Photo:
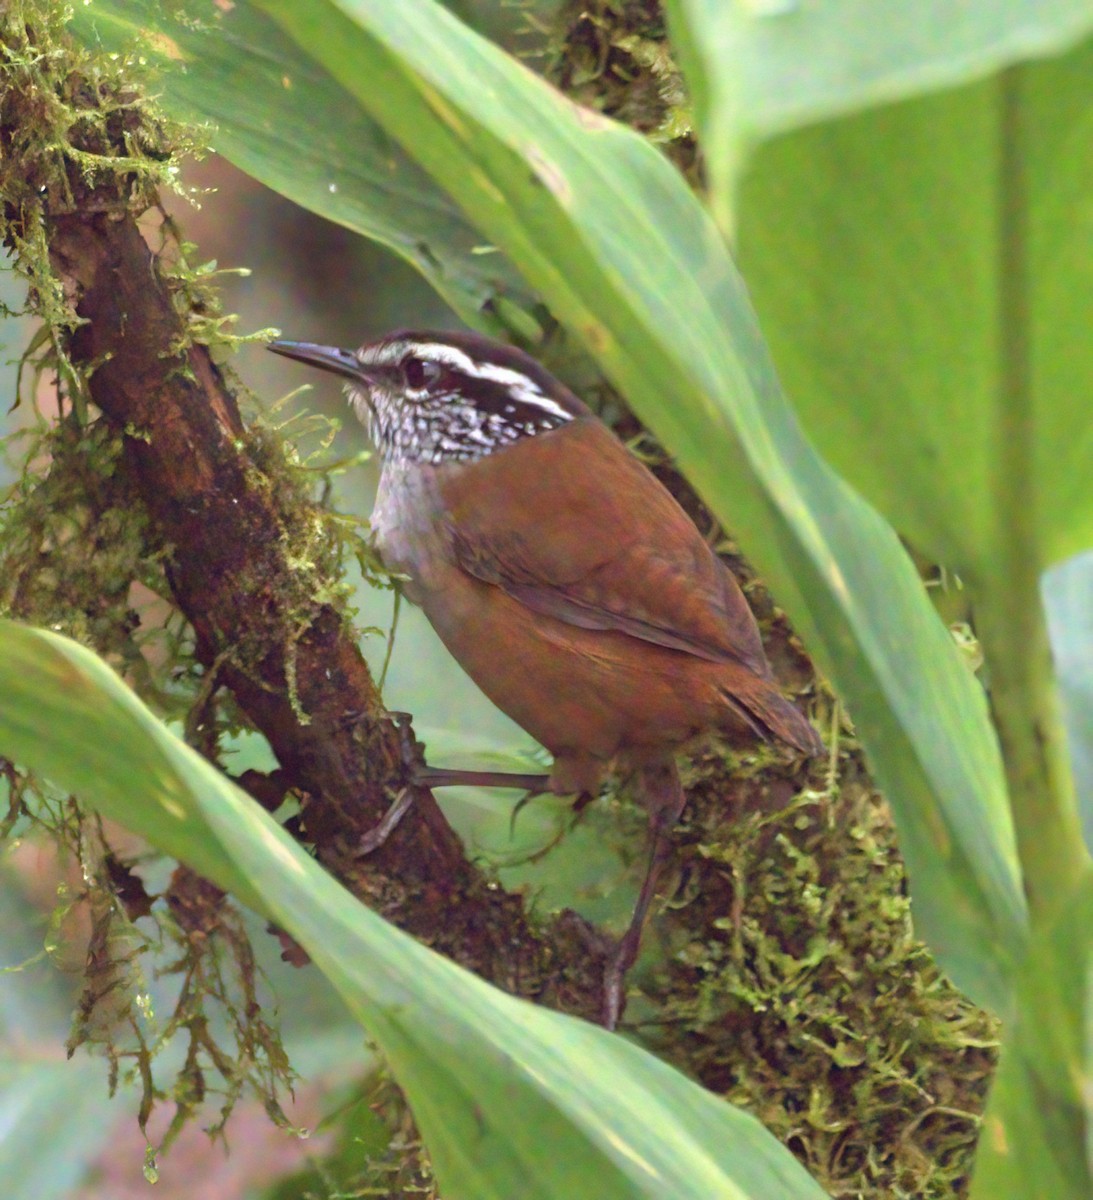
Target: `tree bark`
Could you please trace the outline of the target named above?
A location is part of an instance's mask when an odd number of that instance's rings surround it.
[[[171,284],[139,231],[134,214],[84,191],[75,209],[47,217],[51,260],[83,322],[71,338],[70,354],[77,369],[88,374],[90,397],[124,439],[124,469],[130,472],[168,555],[167,575],[178,606],[195,629],[197,658],[233,696],[254,727],[266,736],[281,766],[281,780],[304,797],[303,827],[320,860],[356,895],[396,924],[508,991],[593,1019],[599,1010],[604,953],[577,914],[563,913],[537,932],[529,927],[521,896],[507,895],[473,867],[428,790],[419,790],[414,806],[382,846],[362,858],[356,851],[362,837],[381,820],[406,779],[399,733],[390,720],[346,620],[328,603],[312,601],[301,622],[299,579],[294,576],[276,496],[251,453],[237,404],[204,346],[187,343],[185,322],[176,310]]]

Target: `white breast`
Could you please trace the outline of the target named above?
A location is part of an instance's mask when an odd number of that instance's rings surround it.
[[[404,593],[413,603],[421,603],[421,592],[431,590],[436,584],[434,567],[447,562],[449,556],[442,507],[431,469],[418,464],[388,461],[383,467],[375,505],[370,522],[378,548],[388,569],[409,579],[403,586]]]

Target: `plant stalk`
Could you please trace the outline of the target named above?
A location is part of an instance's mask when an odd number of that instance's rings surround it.
[[[1040,518],[1033,454],[1036,438],[1031,344],[1029,199],[1021,67],[1002,72],[999,82],[1000,120],[999,165],[999,397],[996,466],[993,487],[998,518],[994,576],[977,589],[976,626],[991,671],[991,708],[1000,739],[1026,893],[1034,924],[1050,918],[1073,893],[1090,862],[1082,835],[1040,588],[1042,568]]]

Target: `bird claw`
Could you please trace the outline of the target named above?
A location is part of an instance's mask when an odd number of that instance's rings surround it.
[[[389,808],[380,821],[361,837],[356,850],[356,857],[365,857],[382,847],[412,806],[416,788],[421,785],[417,777],[425,767],[423,746],[414,737],[412,727],[412,715],[407,712],[395,710],[383,713],[383,718],[394,724],[399,736],[400,755],[403,768],[410,781],[401,788]]]
[[[626,974],[635,957],[624,945],[630,939],[625,935],[621,940],[615,940],[598,927],[569,911],[568,916],[577,917],[580,940],[586,944],[590,957],[603,961],[599,1014],[599,1023],[609,1032],[615,1032],[624,1007],[625,995],[624,987]]]
[[[414,736],[412,725],[412,714],[399,710],[390,710],[383,714],[383,719],[390,721],[395,727],[399,738],[400,754],[402,765],[411,777],[424,765],[424,746]]]
[[[378,849],[384,844],[412,806],[414,797],[414,789],[412,785],[407,785],[400,790],[387,812],[375,826],[363,835],[358,844],[356,852],[356,857],[365,857]]]

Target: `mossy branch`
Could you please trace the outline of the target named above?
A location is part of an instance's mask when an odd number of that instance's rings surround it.
[[[354,849],[385,814],[405,775],[398,732],[388,719],[329,576],[293,538],[309,522],[300,493],[274,471],[268,446],[244,426],[235,397],[201,337],[209,334],[207,297],[169,266],[184,254],[168,221],[161,227],[164,249],[152,252],[136,223],[152,206],[175,148],[163,122],[130,82],[75,49],[67,59],[63,31],[9,15],[0,29],[7,62],[0,100],[0,134],[7,158],[0,182],[5,237],[31,282],[32,298],[50,329],[66,392],[99,409],[123,447],[117,463],[149,517],[151,551],[160,554],[174,601],[193,629],[196,658],[267,740],[281,764],[280,781],[303,799],[302,827],[318,856],[355,894],[401,927],[507,989],[589,1017],[598,1011],[603,956],[591,949],[583,921],[565,913],[539,934],[529,928],[522,897],[507,895],[468,861],[461,844],[427,791],[383,846],[363,859]]]

